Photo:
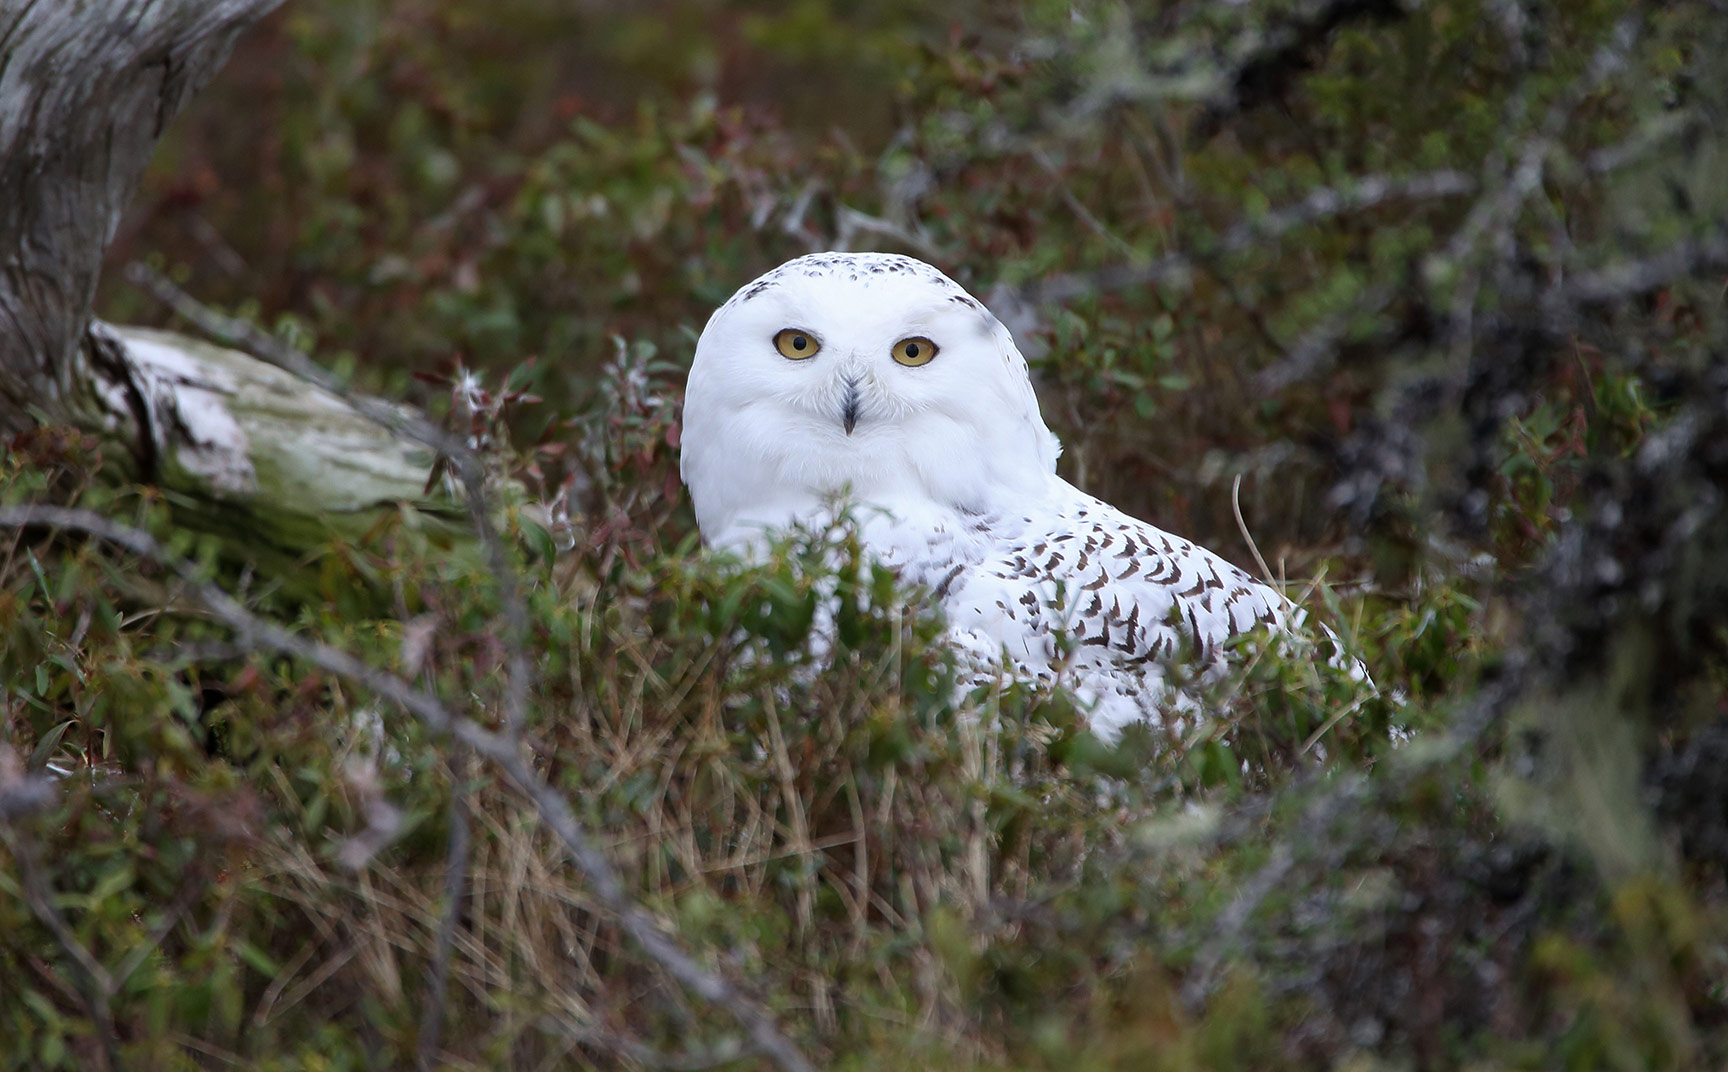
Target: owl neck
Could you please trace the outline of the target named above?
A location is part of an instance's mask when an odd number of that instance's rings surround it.
[[[1051,494],[1057,445],[1035,413],[985,421],[965,413],[930,411],[889,423],[862,422],[850,433],[819,415],[745,408],[717,414],[714,407],[687,405],[683,475],[692,494],[704,539],[712,546],[759,539],[764,530],[783,529],[800,522],[817,523],[831,514],[830,504],[842,494],[858,505],[906,515],[972,517],[1041,500]]]
[[[974,517],[1019,509],[1048,497],[1058,482],[1054,475],[1023,465],[1014,476],[996,470],[982,457],[912,458],[894,450],[850,452],[837,458],[809,448],[796,454],[776,453],[754,467],[740,462],[704,474],[699,468],[688,474],[704,538],[713,546],[759,545],[765,533],[786,530],[798,524],[821,524],[834,515],[837,504],[844,502],[860,522],[868,544],[874,534],[897,542],[904,522],[931,530],[948,526],[965,527]]]

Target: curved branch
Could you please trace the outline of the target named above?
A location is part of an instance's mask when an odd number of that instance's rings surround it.
[[[434,732],[446,733],[494,765],[534,803],[542,822],[558,839],[576,867],[586,875],[595,894],[642,950],[687,989],[733,1016],[748,1033],[754,1046],[785,1072],[812,1072],[813,1067],[793,1042],[780,1031],[771,1014],[718,973],[707,970],[628,893],[616,869],[579,821],[566,799],[530,766],[514,725],[496,733],[475,720],[450,710],[436,697],[392,673],[368,665],[350,652],[300,636],[251,612],[225,592],[201,579],[193,565],[166,550],[151,534],[113,522],[89,511],[44,505],[0,507],[0,530],[42,526],[91,535],[172,570],[202,606],[250,645],[298,658],[365,688],[407,710]]]

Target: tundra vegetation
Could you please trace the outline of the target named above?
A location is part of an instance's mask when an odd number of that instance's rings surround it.
[[[1728,14],[1717,1],[1321,0],[822,5],[293,0],[254,3],[228,62],[164,132],[106,251],[89,350],[151,390],[108,409],[48,378],[0,370],[0,1064],[0,1068],[357,1068],[1702,1069],[1728,1068],[1728,280]],[[845,523],[812,529],[753,567],[702,553],[677,480],[678,396],[697,330],[732,289],[782,259],[823,247],[896,249],[931,260],[990,302],[1024,342],[1070,479],[1142,518],[1264,568],[1361,654],[1378,695],[1304,657],[1249,645],[1210,725],[1180,740],[1135,730],[1107,748],[1063,695],[957,693],[937,620],[859,553]],[[0,95],[48,91],[7,60],[54,6],[0,1]],[[184,392],[196,380],[253,439],[236,478]],[[7,286],[78,297],[78,285],[39,278],[42,249],[4,228]],[[131,58],[167,85],[216,55]],[[7,221],[59,200],[20,184]],[[105,66],[43,66],[40,79],[92,78]],[[0,146],[22,120],[17,96],[0,103]]]

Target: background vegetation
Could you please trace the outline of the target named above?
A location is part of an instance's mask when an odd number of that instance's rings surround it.
[[[0,461],[0,501],[76,504],[155,532],[190,574],[69,534],[8,530],[0,558],[0,1062],[9,1068],[754,1067],[768,1060],[729,1014],[649,959],[497,767],[324,666],[274,650],[208,612],[199,585],[402,678],[494,727],[509,718],[512,652],[533,666],[523,725],[533,764],[602,842],[626,889],[713,972],[738,983],[815,1062],[840,1068],[1728,1068],[1728,513],[1723,56],[1728,30],[1720,4],[1401,0],[984,5],[661,3],[642,8],[516,0],[294,0],[256,30],[168,138],[111,257],[155,263],[201,299],[253,318],[368,391],[412,400],[486,441],[487,464],[571,517],[552,531],[508,509],[509,554],[528,608],[520,628],[483,550],[406,508],[358,540],[335,537],[285,577],[154,488],[116,481],[88,439],[53,427],[18,438]],[[1102,747],[1060,696],[954,696],[935,624],[854,553],[835,576],[820,532],[756,569],[703,557],[675,476],[681,375],[705,315],[737,286],[791,255],[829,247],[897,249],[931,259],[990,302],[1023,339],[1072,480],[1246,565],[1230,489],[1273,568],[1354,643],[1384,691],[1372,700],[1299,660],[1257,657],[1204,733]],[[112,271],[100,311],[119,322],[175,322]],[[835,591],[840,649],[811,652],[812,608]]]

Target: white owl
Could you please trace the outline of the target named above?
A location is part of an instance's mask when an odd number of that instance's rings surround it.
[[[866,550],[941,601],[953,639],[974,659],[1038,681],[1060,680],[1090,704],[1093,732],[1111,739],[1129,722],[1163,715],[1193,702],[1168,684],[1172,665],[1181,662],[1188,677],[1216,676],[1224,666],[1224,644],[1263,623],[1281,629],[1296,612],[1280,593],[1203,548],[1123,513],[1055,475],[1059,444],[1041,417],[1025,360],[996,316],[940,271],[911,257],[874,253],[820,253],[794,259],[742,288],[711,316],[697,345],[684,405],[681,469],[706,543],[748,552],[769,532],[820,518],[839,494],[856,503]]]

